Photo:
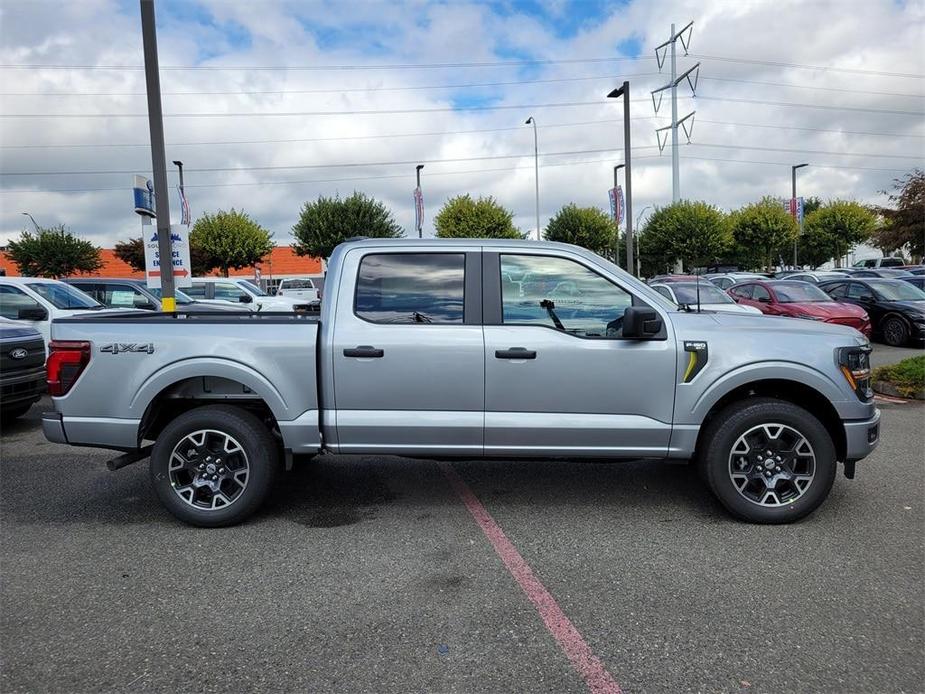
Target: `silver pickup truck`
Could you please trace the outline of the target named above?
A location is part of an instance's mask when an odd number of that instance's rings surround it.
[[[711,490],[733,515],[753,522],[780,523],[799,519],[816,509],[829,493],[840,461],[848,478],[878,443],[879,417],[869,385],[869,343],[852,328],[805,320],[682,309],[599,256],[576,247],[556,243],[470,240],[357,240],[340,245],[331,256],[321,317],[292,314],[138,314],[54,320],[47,372],[55,411],[43,414],[44,435],[53,442],[123,450],[109,466],[114,469],[149,456],[152,483],[163,504],[181,520],[204,527],[239,523],[261,505],[276,475],[297,456],[321,453],[392,454],[411,457],[665,459],[694,460]]]

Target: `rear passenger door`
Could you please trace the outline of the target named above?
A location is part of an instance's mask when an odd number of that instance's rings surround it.
[[[454,246],[446,252],[383,249],[360,247],[345,253],[342,264],[342,282],[337,291],[331,355],[334,378],[334,413],[337,441],[328,443],[341,452],[384,452],[413,455],[481,455],[484,411],[484,346],[481,322],[480,265],[479,249]]]

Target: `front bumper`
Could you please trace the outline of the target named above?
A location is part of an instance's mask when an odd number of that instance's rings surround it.
[[[858,421],[848,421],[844,422],[846,442],[846,462],[852,462],[860,460],[868,456],[879,445],[880,435],[880,410],[875,408],[874,415],[870,419]]]

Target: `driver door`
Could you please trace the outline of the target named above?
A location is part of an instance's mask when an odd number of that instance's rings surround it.
[[[676,346],[666,315],[661,315],[666,331],[661,339],[634,340],[622,338],[622,316],[627,306],[645,303],[583,258],[534,254],[516,250],[509,253],[484,253],[485,426],[484,445],[485,455],[665,456],[671,431],[676,375]]]

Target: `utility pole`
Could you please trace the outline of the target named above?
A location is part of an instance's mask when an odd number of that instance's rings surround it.
[[[619,233],[619,227],[618,220],[615,219],[616,230],[615,255],[615,263],[618,267],[620,263]],[[613,174],[613,185],[614,189],[618,189],[618,172],[620,169],[625,167],[625,164],[614,165]],[[628,265],[628,269],[632,266],[631,265]]]
[[[174,312],[176,307],[173,271],[169,205],[159,72],[155,17],[154,0],[140,0],[141,18],[150,137],[157,223],[159,266],[160,270],[162,310],[166,312]]]
[[[617,98],[622,96],[624,109],[624,150],[626,190],[625,196],[626,204],[626,244],[627,272],[633,275],[633,237],[632,214],[631,141],[630,118],[630,82],[625,80],[622,85],[608,94],[608,98]]]
[[[540,227],[539,204],[539,192],[538,169],[538,145],[537,126],[535,120],[531,115],[524,124],[533,124],[535,151],[535,203],[536,225],[536,236],[537,240],[540,240]]]
[[[687,56],[692,32],[693,20],[679,31],[675,32],[675,24],[670,25],[670,39],[654,49],[658,66],[660,71],[665,63],[666,52],[670,51],[670,65],[671,75],[668,83],[650,93],[656,115],[662,102],[663,91],[670,90],[671,106],[671,125],[656,129],[657,142],[661,153],[665,145],[662,135],[666,130],[670,130],[672,149],[672,199],[675,204],[681,200],[678,126],[683,127],[688,143],[690,140],[695,110],[679,119],[677,107],[677,86],[686,79],[694,96],[699,78],[699,62],[679,76],[677,72],[677,57],[676,44],[679,39]],[[683,269],[683,261],[678,259],[674,271],[680,273]],[[690,119],[690,127],[686,122]]]
[[[797,169],[805,167],[809,165],[807,162],[801,164],[792,166],[792,204],[794,207],[794,213],[799,215],[799,236],[794,240],[793,255],[793,268],[796,269],[798,260],[798,240],[803,231],[803,215],[797,205],[796,173]]]

